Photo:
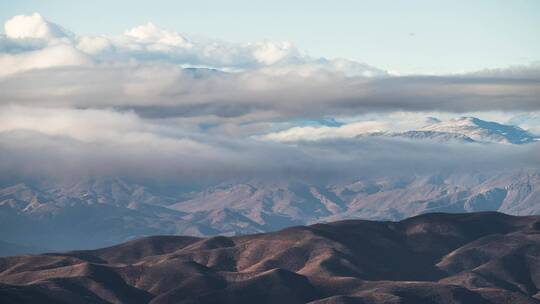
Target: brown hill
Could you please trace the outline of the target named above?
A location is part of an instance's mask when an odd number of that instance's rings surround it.
[[[381,222],[354,220],[285,229],[277,232],[236,237],[219,237],[205,238],[166,236],[148,237],[104,249],[0,258],[0,303],[274,303],[540,303],[540,217],[515,217],[497,213],[473,213],[469,214],[428,214],[397,222]]]

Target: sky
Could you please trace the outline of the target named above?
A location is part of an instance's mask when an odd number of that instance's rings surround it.
[[[98,0],[83,4],[72,1],[3,1],[0,5],[0,17],[3,27],[0,37],[0,183],[29,178],[60,179],[93,176],[115,176],[205,185],[243,178],[298,178],[319,181],[375,175],[434,173],[443,170],[498,170],[540,167],[540,141],[519,145],[483,137],[473,143],[453,134],[418,140],[409,136],[419,131],[441,130],[437,123],[463,126],[475,120],[459,118],[473,116],[515,126],[502,130],[531,137],[540,136],[540,68],[538,44],[538,1],[393,1],[315,2],[296,1],[292,4],[260,2],[153,2],[144,5],[131,1],[106,3]]]
[[[86,1],[51,0],[47,1],[16,0],[0,2],[0,23],[16,15],[38,12],[47,19],[81,35],[118,35],[133,27],[150,21],[162,28],[179,32],[189,37],[204,37],[236,43],[266,40],[291,42],[299,49],[313,57],[344,58],[367,64],[390,72],[402,74],[443,74],[469,72],[479,70],[525,65],[540,61],[540,2],[535,0],[430,1],[426,0],[404,1],[281,1],[238,0],[226,1],[106,1],[102,0]]]

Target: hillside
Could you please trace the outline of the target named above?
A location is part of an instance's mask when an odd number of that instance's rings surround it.
[[[398,222],[382,222],[355,220],[295,227],[271,233],[232,237],[201,238],[177,236],[159,236],[144,238],[104,249],[0,258],[0,302],[6,303],[88,303],[284,303],[540,303],[540,216],[515,217],[497,213],[447,214],[438,213],[423,215]]]

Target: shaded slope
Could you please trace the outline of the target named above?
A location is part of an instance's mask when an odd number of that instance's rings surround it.
[[[327,303],[539,303],[540,267],[540,217],[514,217],[497,213],[474,213],[470,214],[426,214],[399,222],[381,222],[352,220],[304,227],[299,226],[272,233],[233,237],[200,238],[168,236],[149,237],[103,249],[31,256],[0,258],[0,302],[5,303],[30,303],[38,299],[53,302],[108,303]]]

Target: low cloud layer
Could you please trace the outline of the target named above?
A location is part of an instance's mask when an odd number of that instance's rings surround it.
[[[540,78],[514,78],[463,76],[386,77],[382,78],[348,77],[335,73],[327,73],[315,70],[302,74],[302,68],[282,67],[271,67],[235,73],[224,73],[211,70],[186,70],[170,64],[128,63],[101,63],[89,66],[37,69],[0,78],[0,102],[52,107],[115,107],[135,110],[143,115],[156,117],[213,115],[224,117],[239,117],[249,115],[269,119],[292,118],[313,118],[325,116],[364,114],[374,112],[415,111],[436,111],[462,113],[477,111],[540,111]],[[44,64],[38,57],[29,65],[34,67]],[[78,60],[76,56],[62,55],[63,60]],[[64,52],[54,49],[50,52]]]
[[[523,168],[532,169],[540,166],[540,144],[519,146],[445,143],[394,138],[351,138],[347,136],[300,142],[292,145],[246,137],[234,137],[201,132],[187,132],[185,128],[145,120],[133,112],[120,112],[112,110],[28,108],[11,106],[1,109],[0,150],[2,177],[13,181],[27,178],[75,178],[79,176],[120,176],[141,181],[148,180],[172,181],[189,188],[233,180],[266,179],[300,179],[318,183],[359,178],[371,178],[407,174],[429,174],[459,171],[497,171]]]
[[[538,130],[537,113],[540,109],[540,66],[536,65],[456,75],[430,76],[398,76],[368,65],[344,59],[315,58],[305,54],[289,42],[262,41],[241,44],[209,39],[195,39],[150,23],[135,27],[118,36],[82,36],[49,21],[38,14],[17,16],[6,22],[0,40],[0,173],[5,180],[11,178],[86,175],[118,175],[170,179],[187,184],[211,183],[232,179],[288,176],[318,181],[392,174],[435,172],[441,170],[476,170],[535,167],[539,165],[538,143],[520,147],[509,146],[423,142],[400,139],[355,138],[359,133],[390,130],[418,122],[413,120],[433,112],[442,115],[462,115],[473,112],[503,116],[531,130]],[[348,122],[340,127],[306,126],[304,122],[337,117]],[[357,117],[375,115],[385,119],[366,121]],[[297,143],[307,134],[318,141]]]

